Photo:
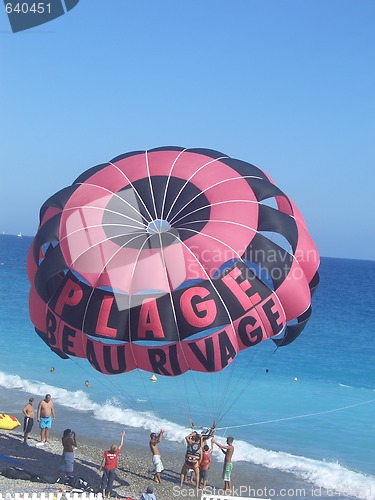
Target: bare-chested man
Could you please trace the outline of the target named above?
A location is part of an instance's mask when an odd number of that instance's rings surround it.
[[[46,394],[44,400],[40,401],[38,406],[37,417],[41,431],[41,443],[48,443],[49,431],[52,425],[52,418],[55,422],[55,415],[54,406],[50,394]]]
[[[34,405],[34,398],[30,398],[28,403],[25,406],[22,411],[24,415],[24,424],[23,429],[24,433],[23,442],[24,445],[28,445],[27,440],[28,439],[28,435],[31,431],[33,426],[35,413],[34,410],[33,403]]]
[[[231,474],[233,467],[232,460],[234,449],[233,443],[234,439],[233,437],[228,437],[226,441],[228,445],[222,445],[217,442],[213,440],[213,444],[214,443],[221,449],[225,456],[224,462],[223,475],[225,493],[228,494],[231,492]]]
[[[160,430],[159,434],[153,433],[150,434],[150,439],[149,444],[152,455],[152,460],[154,467],[154,481],[161,484],[161,479],[160,475],[164,468],[161,459],[160,453],[158,447],[158,445],[161,441],[165,430]]]

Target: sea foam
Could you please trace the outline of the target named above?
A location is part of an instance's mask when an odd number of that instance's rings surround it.
[[[316,488],[321,488],[327,492],[335,492],[336,496],[350,496],[370,500],[375,500],[375,477],[358,473],[349,469],[338,463],[321,461],[280,451],[267,450],[253,445],[243,440],[236,440],[233,461],[249,462],[254,464],[292,474],[309,483]],[[139,411],[122,407],[120,400],[114,397],[109,399],[103,404],[99,404],[91,400],[88,394],[81,390],[71,392],[65,389],[37,381],[26,380],[16,375],[8,375],[0,372],[0,386],[9,389],[15,389],[37,395],[51,393],[56,404],[79,411],[92,413],[92,417],[100,421],[104,420],[129,427],[146,429],[148,432],[165,429],[165,439],[172,442],[183,442],[189,429],[170,421],[158,417],[151,411]],[[222,453],[216,448],[212,456],[218,461],[222,461]],[[225,444],[225,436],[217,436],[215,440]]]

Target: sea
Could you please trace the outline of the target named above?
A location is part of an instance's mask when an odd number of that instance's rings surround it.
[[[162,429],[166,431],[163,446],[173,453],[184,453],[184,439],[193,423],[196,429],[210,427],[216,418],[218,440],[224,442],[227,436],[234,436],[235,451],[234,460],[245,470],[256,470],[257,484],[261,487],[263,477],[265,491],[259,491],[259,496],[269,496],[375,499],[375,349],[374,345],[375,301],[375,262],[322,257],[320,270],[321,282],[312,300],[313,314],[306,328],[295,342],[279,349],[269,340],[241,353],[229,367],[218,374],[191,373],[171,378],[158,375],[153,382],[150,373],[138,371],[116,376],[103,375],[94,370],[86,360],[76,359],[63,360],[51,351],[36,334],[29,318],[28,305],[29,284],[26,271],[26,258],[32,237],[2,234],[0,240],[0,411],[22,417],[22,408],[32,395],[38,402],[47,393],[51,394],[56,407],[57,418],[54,429],[73,428],[78,435],[90,440],[116,440],[122,430],[126,429],[126,440],[135,446],[147,442],[148,434]],[[289,495],[272,488],[272,477],[288,485]],[[214,459],[223,461],[218,449]],[[65,421],[59,421],[59,414],[64,415]]]

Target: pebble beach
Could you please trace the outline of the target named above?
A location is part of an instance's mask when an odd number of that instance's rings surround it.
[[[153,482],[151,457],[147,442],[141,443],[137,446],[127,444],[125,434],[125,444],[119,459],[119,465],[113,487],[112,498],[138,500],[149,485],[153,486],[157,500],[169,500],[181,498],[201,498],[202,490],[195,491],[194,485],[187,483],[180,489],[180,472],[184,457],[185,446],[179,442],[173,451],[170,447],[162,448],[163,442],[160,446],[164,468],[161,485]],[[298,481],[294,475],[240,461],[234,461],[232,495],[238,497],[266,499],[282,496],[288,498],[308,498],[317,497],[321,500],[327,499],[350,498],[321,488],[316,488],[303,481]],[[28,447],[22,444],[22,433],[19,427],[13,431],[0,431],[0,469],[1,473],[11,466],[21,467],[31,473],[46,476],[57,475],[62,453],[61,438],[52,435],[48,444],[38,447],[38,436],[36,432],[31,435]],[[99,467],[104,451],[112,443],[106,443],[99,435],[96,440],[77,439],[78,446],[75,452],[74,475],[83,479],[93,488],[99,488],[100,481]],[[68,486],[58,483],[48,484],[22,480],[9,479],[0,474],[0,494],[51,493],[78,491]],[[206,493],[220,495],[225,498],[221,474],[222,470],[222,460],[212,459]]]
[[[196,493],[193,485],[186,484],[181,490],[179,484],[179,474],[182,464],[183,454],[180,461],[177,456],[167,453],[162,456],[165,469],[162,474],[162,484],[156,484],[152,479],[152,467],[151,460],[146,448],[145,450],[129,447],[125,445],[120,456],[112,497],[139,499],[142,492],[146,490],[147,486],[152,485],[158,500],[169,500],[173,498],[186,497],[201,498],[201,491]],[[22,432],[18,430],[12,431],[0,431],[0,468],[2,472],[11,466],[20,467],[31,473],[45,477],[58,476],[62,451],[61,440],[52,436],[49,443],[40,446],[36,436],[29,439],[29,447],[22,444]],[[78,446],[75,452],[75,458],[74,475],[83,478],[91,487],[96,488],[100,486],[100,478],[99,467],[104,449],[87,443],[77,442]],[[21,480],[10,479],[0,474],[0,491],[3,495],[7,493],[43,493],[65,491],[72,491],[71,487],[58,483],[50,484]],[[217,488],[221,488],[220,463],[214,463],[211,477]]]
[[[2,430],[0,442],[0,454],[9,458],[12,462],[0,459],[1,471],[10,466],[23,467],[26,471],[43,476],[59,476],[58,468],[61,460],[62,448],[60,439],[52,437],[49,443],[39,447],[36,439],[29,439],[29,446],[22,445],[22,433],[15,431],[6,433]],[[120,458],[113,490],[113,496],[139,498],[149,484],[153,484],[158,499],[168,499],[173,498],[173,487],[178,484],[178,474],[173,469],[173,464],[167,462],[164,482],[160,486],[152,481],[151,470],[151,463],[134,450],[130,450],[125,447]],[[75,453],[75,460],[74,475],[82,478],[91,486],[95,488],[100,487],[100,479],[99,466],[102,458],[103,450],[97,447],[86,444],[79,443]],[[11,493],[63,491],[69,491],[73,488],[59,483],[52,484],[40,483],[22,480],[9,479],[0,474],[0,493]]]

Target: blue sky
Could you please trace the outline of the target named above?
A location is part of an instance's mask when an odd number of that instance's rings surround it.
[[[1,62],[0,107],[1,147],[0,231],[33,235],[37,229],[39,208],[49,196],[69,184],[83,171],[127,151],[167,145],[211,148],[255,164],[267,172],[296,203],[306,218],[309,229],[323,256],[375,259],[375,239],[373,202],[375,182],[375,2],[371,0],[81,0],[75,8],[60,18],[37,28],[13,34],[4,11],[0,11],[0,54]]]

